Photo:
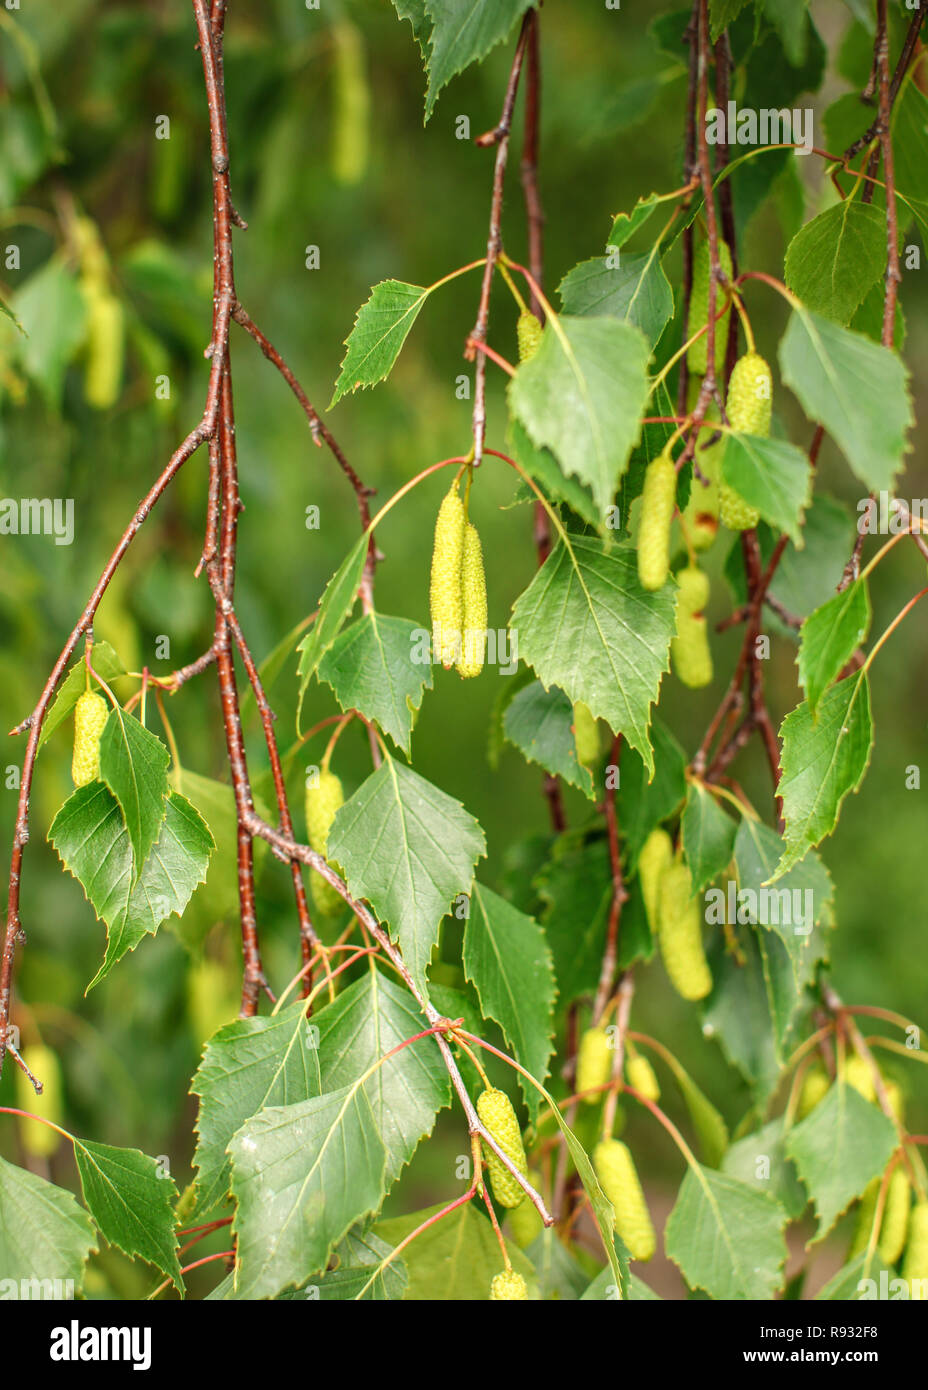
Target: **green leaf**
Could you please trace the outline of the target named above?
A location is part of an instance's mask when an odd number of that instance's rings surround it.
[[[198,1140],[194,1161],[197,1171],[197,1214],[207,1214],[225,1198],[231,1184],[227,1145],[244,1123],[265,1107],[290,1106],[318,1094],[322,1090],[317,1027],[305,1018],[305,1001],[296,1001],[276,1015],[237,1020],[221,1028],[208,1042],[202,1062],[191,1083],[191,1093],[200,1098],[197,1126]]]
[[[581,1296],[581,1301],[617,1301],[619,1294],[612,1270],[607,1266],[597,1276]],[[635,1274],[630,1273],[626,1297],[628,1301],[662,1301],[659,1295],[655,1293]]]
[[[322,1092],[340,1089],[371,1073],[363,1084],[379,1134],[386,1151],[385,1188],[389,1188],[412,1157],[421,1138],[433,1128],[438,1111],[451,1103],[450,1079],[435,1040],[429,1036],[403,1048],[387,1061],[377,1065],[390,1051],[421,1031],[426,1023],[410,993],[374,969],[350,985],[333,1002],[313,1016],[312,1022],[318,1029],[318,1050]]]
[[[635,232],[646,224],[662,200],[661,195],[653,193],[639,197],[631,213],[622,212],[616,215],[608,240],[608,245],[622,248]]]
[[[392,1253],[391,1248],[372,1231],[353,1230],[349,1232],[333,1252],[334,1267],[315,1279],[314,1283],[320,1301],[400,1301],[405,1297],[408,1286],[408,1276],[402,1259],[394,1259],[384,1267],[384,1262]]]
[[[23,336],[28,336],[19,319],[4,299],[0,296],[0,314],[11,320]]]
[[[721,1164],[721,1171],[730,1176],[773,1196],[787,1212],[791,1220],[796,1220],[802,1215],[807,1204],[806,1194],[798,1179],[793,1164],[786,1156],[783,1117],[779,1117],[731,1145],[725,1154]]]
[[[567,696],[554,685],[547,691],[539,680],[535,680],[514,695],[504,711],[503,726],[505,737],[520,750],[528,761],[541,765],[545,770],[577,787],[591,800],[594,796],[593,779],[589,768],[578,761],[573,730],[573,707]]]
[[[698,1164],[687,1171],[665,1229],[665,1247],[669,1258],[678,1265],[690,1288],[702,1288],[715,1300],[771,1299],[782,1286],[787,1249],[783,1233],[788,1217],[779,1202],[744,1182]]]
[[[552,853],[537,880],[540,895],[546,905],[543,918],[554,961],[555,975],[562,1003],[568,1003],[583,994],[594,992],[598,982],[613,891],[608,845],[604,837],[578,842],[576,835],[564,835],[557,840]]]
[[[893,111],[893,149],[897,187],[904,195],[921,200],[928,200],[928,99],[914,81],[907,81],[903,85]]]
[[[779,877],[835,829],[842,801],[849,792],[858,790],[869,762],[873,739],[868,679],[863,668],[830,688],[820,701],[816,715],[805,701],[785,717],[780,731],[782,743],[782,775],[778,790],[783,800],[785,850],[774,877]]]
[[[402,20],[408,20],[412,29],[413,37],[420,48],[424,62],[427,64],[430,51],[429,28],[429,22],[425,10],[425,0],[392,0],[398,16]]]
[[[438,939],[439,923],[456,897],[470,891],[476,861],[485,854],[485,838],[479,825],[458,802],[389,755],[338,812],[328,837],[328,856],[342,866],[352,896],[368,899],[379,918],[388,924],[414,980],[424,991],[430,955]]]
[[[429,80],[426,101],[426,122],[431,115],[439,93],[452,77],[461,72],[471,64],[482,60],[494,46],[506,38],[516,22],[532,4],[532,0],[494,0],[489,4],[484,0],[425,0],[425,8],[434,25],[431,36],[431,53],[428,65]]]
[[[361,388],[372,387],[389,375],[420,310],[432,290],[390,279],[372,286],[370,297],[358,311],[354,326],[346,342],[346,351],[329,410],[346,394]]]
[[[159,836],[167,810],[169,753],[165,745],[133,716],[117,705],[109,713],[100,741],[100,776],[120,805],[133,852],[134,874],[137,878]]]
[[[675,622],[675,592],[670,584],[654,594],[643,589],[638,579],[635,552],[627,544],[615,545],[607,551],[603,542],[593,537],[573,535],[560,542],[514,605],[510,626],[518,636],[520,654],[533,667],[545,686],[558,685],[573,703],[584,701],[595,717],[602,718],[640,752],[650,773],[655,766],[648,732],[651,705],[657,700],[661,678],[669,666],[669,645]]]
[[[603,530],[603,518],[598,512],[589,491],[575,479],[566,477],[550,450],[536,447],[523,426],[516,418],[510,418],[508,436],[510,451],[514,458],[549,498],[566,503],[580,518],[595,529]],[[522,481],[517,500],[535,500],[535,494]]]
[[[616,251],[578,263],[562,280],[558,288],[562,301],[564,313],[581,317],[603,315],[631,323],[642,331],[652,348],[656,347],[674,311],[673,292],[660,260],[658,242],[647,253],[620,254]]]
[[[136,1149],[121,1148],[75,1139],[74,1152],[85,1201],[104,1238],[131,1258],[141,1258],[168,1275],[180,1293],[185,1290],[178,1258],[178,1243],[174,1214],[177,1187],[158,1161]]]
[[[779,34],[788,61],[794,67],[799,67],[805,59],[808,43],[808,8],[809,0],[762,0],[764,12]]]
[[[0,1158],[0,1280],[37,1281],[45,1288],[53,1281],[73,1281],[75,1288],[80,1286],[84,1262],[96,1245],[96,1234],[91,1220],[70,1192]],[[61,1299],[67,1296],[67,1290],[47,1293],[47,1297]],[[42,1297],[46,1295],[31,1291],[23,1297]]]
[[[803,302],[807,309],[846,326],[873,285],[880,280],[886,266],[886,241],[885,214],[878,209],[855,198],[846,198],[813,219],[800,230],[788,247],[785,260],[785,279],[788,286]]]
[[[232,1164],[231,1185],[237,1208],[233,1224],[237,1253],[234,1294],[241,1299],[271,1298],[290,1286],[299,1287],[314,1273],[325,1268],[332,1250],[354,1223],[379,1209],[385,1190],[386,1148],[364,1086],[357,1081],[341,1089],[293,1105],[265,1108],[240,1127],[228,1146]]]
[[[356,600],[366,561],[369,541],[367,534],[362,534],[330,580],[323,595],[315,621],[297,649],[301,653],[298,671],[300,679],[300,709],[310,679],[326,652],[331,648]]]
[[[72,667],[59,689],[57,696],[43,724],[39,740],[40,749],[57,728],[71,715],[78,699],[86,687],[86,665],[82,656]],[[125,673],[125,669],[115,651],[109,643],[102,641],[94,643],[91,660],[95,672],[109,683]]]
[[[653,779],[648,782],[648,769],[642,757],[633,750],[623,751],[616,800],[618,818],[625,844],[625,853],[629,869],[635,867],[641,848],[654,828],[674,814],[686,795],[687,786],[685,776],[687,759],[683,749],[661,720],[655,719],[651,729],[654,752]]]
[[[727,948],[720,933],[707,952],[713,979],[713,990],[703,1006],[703,1035],[717,1039],[725,1056],[750,1084],[759,1102],[765,1100],[778,1084],[781,1066],[771,1018],[763,960],[759,945],[760,932],[738,933],[738,940],[744,959],[738,963]]]
[[[552,1053],[553,1015],[556,991],[551,956],[542,928],[534,920],[491,891],[475,881],[464,931],[463,961],[466,977],[474,983],[483,1015],[498,1023],[517,1061],[539,1082],[545,1082]],[[532,1121],[537,1119],[540,1093],[519,1074],[519,1080]]]
[[[728,1129],[723,1117],[679,1061],[674,1057],[665,1059],[670,1067],[685,1103],[692,1123],[699,1140],[703,1159],[709,1168],[718,1168],[729,1144]]]
[[[559,319],[560,334],[548,323],[536,354],[520,366],[508,389],[511,409],[524,425],[535,445],[551,448],[564,472],[589,485],[601,515],[605,514],[639,433],[639,420],[648,397],[648,344],[640,331],[622,320],[606,316],[582,318],[563,316]]]
[[[898,1136],[894,1125],[878,1107],[867,1101],[851,1085],[835,1083],[806,1119],[791,1129],[786,1139],[786,1152],[794,1162],[815,1206],[819,1224],[814,1240],[824,1237],[851,1201],[860,1196],[870,1181],[883,1172],[898,1143]]]
[[[907,384],[909,372],[899,357],[891,350],[801,307],[793,312],[779,348],[779,360],[784,381],[792,388],[810,418],[823,425],[844,453],[854,473],[870,491],[891,490],[907,449],[906,434],[914,419]]]
[[[192,899],[178,925],[180,934],[190,949],[200,950],[204,936],[217,922],[237,918],[239,907],[237,872],[237,819],[233,789],[230,784],[202,776],[184,767],[172,769],[171,778],[175,790],[190,802],[210,829],[216,846],[210,858],[205,880]],[[263,863],[267,850],[266,843],[256,838],[254,845],[256,873]],[[256,808],[262,813],[259,803]]]
[[[865,1280],[874,1280],[878,1285],[884,1273],[889,1281],[893,1281],[897,1276],[882,1263],[875,1250],[868,1263],[866,1249],[861,1254],[837,1272],[819,1291],[815,1296],[815,1301],[852,1301],[869,1300],[875,1295],[871,1289],[859,1287]],[[892,1291],[892,1282],[888,1285]]]
[[[714,44],[722,33],[737,17],[749,0],[709,0],[710,27],[711,39]]]
[[[525,1250],[526,1256],[533,1264],[538,1280],[541,1300],[577,1301],[588,1286],[588,1275],[567,1248],[554,1228],[545,1228]]]
[[[728,867],[731,860],[738,824],[721,809],[713,796],[703,784],[695,781],[688,784],[686,803],[681,821],[683,852],[692,877],[694,891],[699,893]]]
[[[85,301],[73,272],[59,258],[53,258],[32,275],[12,298],[11,305],[27,336],[19,347],[24,368],[52,410],[60,409],[66,369],[83,340],[86,323]]]
[[[807,454],[801,449],[783,440],[736,433],[728,436],[722,462],[723,480],[760,513],[762,518],[777,530],[784,531],[799,548],[803,545],[802,525],[804,512],[811,500],[812,490],[811,466]]]
[[[859,578],[815,610],[804,622],[801,630],[798,662],[800,683],[805,691],[808,704],[813,715],[823,695],[836,679],[850,658],[867,637],[872,616],[868,586],[864,579]]]
[[[174,913],[181,916],[198,884],[204,881],[213,842],[211,832],[188,801],[177,793],[170,793],[158,843],[146,861],[138,880],[134,881],[132,848],[118,803],[105,785],[95,781],[77,790],[57,813],[47,836],[69,872],[80,881],[97,917],[106,924],[108,941],[105,960],[87,989],[99,983],[122,957]]]
[[[331,685],[342,710],[356,709],[368,718],[377,722],[402,750],[409,754],[414,711],[421,706],[424,689],[433,687],[430,661],[416,661],[416,635],[422,628],[406,618],[390,617],[371,611],[342,631],[322,659],[318,671],[319,678]]]
[[[488,1301],[492,1278],[503,1267],[500,1248],[490,1222],[480,1214],[474,1202],[464,1204],[424,1230],[403,1252],[409,1278],[406,1301]],[[433,1207],[378,1222],[373,1233],[394,1248],[421,1225],[444,1210],[445,1202]],[[531,1292],[536,1283],[533,1266],[522,1252],[507,1240],[507,1249],[514,1269],[525,1278]]]
[[[827,914],[833,898],[833,885],[828,871],[814,852],[807,854],[803,860],[779,880],[779,888],[766,888],[783,855],[784,842],[778,833],[760,822],[745,817],[738,828],[734,852],[739,888],[738,920],[743,923],[746,917],[778,935],[785,947],[792,963],[797,985],[811,979],[821,942],[814,937],[813,930]],[[746,905],[754,908],[748,915],[744,910]]]

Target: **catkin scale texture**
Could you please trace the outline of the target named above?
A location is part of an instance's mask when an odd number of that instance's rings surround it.
[[[473,523],[467,522],[464,533],[461,572],[461,603],[463,632],[459,656],[456,665],[461,678],[471,678],[480,674],[484,664],[488,610],[485,573],[479,534]]]
[[[647,918],[653,934],[657,933],[659,923],[658,914],[660,884],[664,871],[673,862],[673,845],[668,832],[661,827],[656,827],[649,835],[640,852],[638,862],[638,874]]]
[[[650,1260],[656,1250],[656,1238],[648,1209],[630,1150],[621,1140],[607,1139],[599,1142],[594,1149],[593,1162],[596,1174],[605,1195],[613,1206],[615,1229],[628,1248],[633,1258],[644,1261]]]
[[[482,1124],[523,1175],[527,1173],[527,1162],[518,1121],[508,1096],[497,1088],[483,1090],[477,1101],[476,1108]],[[489,1146],[484,1143],[484,1153],[494,1196],[501,1206],[511,1209],[516,1208],[527,1194]]]
[[[677,992],[685,999],[692,1001],[704,998],[712,989],[712,979],[704,952],[702,937],[702,921],[699,899],[693,895],[690,871],[682,861],[676,861],[665,870],[661,880],[658,911],[659,921],[659,945],[667,974]]]
[[[466,520],[463,503],[454,484],[440,505],[435,527],[430,586],[430,602],[434,649],[446,670],[455,664],[460,648],[463,623],[462,571]]]
[[[327,853],[328,835],[336,814],[344,801],[343,787],[339,777],[329,769],[321,769],[317,783],[306,786],[305,799],[305,815],[309,846],[324,857]],[[344,902],[334,887],[314,869],[311,873],[311,883],[314,902],[320,913],[325,916],[334,916],[343,909]]]
[[[592,1088],[606,1085],[610,1081],[613,1057],[613,1050],[610,1044],[610,1039],[606,1029],[596,1026],[586,1030],[582,1036],[578,1052],[576,1078],[576,1092],[582,1092]],[[597,1104],[602,1098],[602,1092],[596,1092],[582,1098],[586,1104]]]
[[[543,331],[541,323],[529,309],[521,310],[517,323],[517,335],[519,359],[520,363],[526,362],[534,356],[540,345]]]
[[[651,591],[661,588],[667,579],[670,554],[670,535],[676,497],[676,471],[672,457],[668,452],[664,452],[648,464],[645,474],[641,503],[637,556],[639,580],[644,588]]]
[[[772,409],[772,374],[766,360],[754,351],[743,355],[736,363],[729,382],[726,405],[726,411],[731,428],[740,432],[764,438],[769,437]],[[759,512],[723,481],[719,490],[721,519],[729,530],[752,529],[759,522]]]
[[[690,565],[677,575],[679,587],[677,606],[677,631],[671,643],[671,658],[674,671],[683,684],[696,690],[712,683],[713,667],[706,620],[703,612],[709,597],[709,581],[704,572]]]
[[[511,1269],[502,1271],[495,1275],[491,1283],[490,1300],[528,1300],[528,1290],[524,1278],[516,1271]]]
[[[109,707],[105,699],[95,691],[84,691],[75,704],[75,724],[72,763],[72,779],[76,787],[81,787],[98,778],[100,773],[99,751],[102,732],[108,717]]]

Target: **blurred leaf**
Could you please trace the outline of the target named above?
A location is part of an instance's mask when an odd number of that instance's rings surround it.
[[[749,0],[709,0],[710,29],[711,39],[714,44],[726,28],[739,14]]]
[[[805,691],[810,710],[813,714],[823,695],[867,636],[872,616],[868,586],[864,579],[858,578],[843,591],[835,595],[806,618],[801,630],[798,662],[800,683]]]
[[[792,963],[797,985],[811,981],[821,942],[812,932],[827,913],[833,897],[833,886],[828,872],[817,854],[811,852],[779,881],[779,889],[764,888],[773,875],[784,851],[784,841],[777,832],[760,822],[744,816],[738,829],[734,851],[739,888],[739,921],[744,922],[744,905],[740,893],[750,894],[748,901],[757,905],[750,915],[751,920],[759,920],[764,930],[773,930],[783,943]],[[759,910],[766,902],[766,911]]]
[[[588,1285],[588,1276],[552,1227],[543,1230],[525,1251],[525,1255],[532,1263],[537,1275],[541,1298],[545,1300],[570,1301],[578,1300]]]
[[[794,67],[799,67],[805,59],[807,47],[809,0],[762,0],[762,7],[767,18],[773,25],[780,37],[788,60]]]
[[[30,1172],[0,1158],[0,1278],[18,1281],[73,1281],[76,1289],[81,1286],[83,1266],[90,1252],[96,1248],[96,1232],[90,1219],[71,1193]],[[67,1297],[64,1290],[55,1294],[48,1292],[47,1297]]]
[[[458,895],[470,892],[475,864],[487,849],[482,829],[460,803],[387,754],[379,767],[339,810],[328,836],[328,857],[341,865],[352,896],[367,899],[380,920],[388,924],[414,980],[424,992],[431,952],[438,939],[440,922]]]
[[[711,1169],[718,1168],[728,1147],[729,1139],[728,1129],[723,1117],[679,1061],[675,1057],[664,1059],[670,1066],[687,1108],[692,1123],[699,1140],[704,1163]]]
[[[694,891],[699,893],[726,869],[731,860],[738,824],[717,803],[709,790],[701,783],[694,781],[687,786],[687,797],[681,823],[683,851],[692,877]]]
[[[490,1222],[479,1214],[473,1203],[466,1203],[425,1229],[403,1252],[409,1278],[406,1300],[414,1301],[483,1301],[488,1300],[492,1278],[500,1271],[502,1262],[500,1248]],[[445,1203],[377,1223],[373,1233],[393,1248],[424,1223],[442,1211]],[[533,1267],[524,1254],[508,1240],[507,1249],[514,1269],[525,1278],[530,1288],[536,1283]]]
[[[416,636],[423,628],[406,618],[392,617],[370,611],[341,632],[323,658],[318,669],[318,678],[331,686],[342,710],[356,709],[369,719],[376,721],[405,753],[409,755],[414,711],[421,706],[424,690],[432,688],[431,664],[415,660]]]
[[[157,1160],[136,1149],[117,1148],[84,1140],[74,1140],[74,1154],[85,1200],[104,1238],[131,1258],[141,1258],[168,1275],[181,1295],[185,1289],[178,1258],[178,1239],[175,1224],[174,1203],[177,1197],[176,1185]]]
[[[815,1241],[824,1237],[853,1199],[859,1197],[872,1179],[882,1174],[898,1143],[895,1126],[878,1107],[865,1100],[852,1085],[835,1083],[803,1121],[791,1129],[786,1138],[786,1152],[795,1163],[800,1177],[808,1190],[819,1220]]]
[[[909,197],[928,201],[928,98],[913,80],[904,83],[893,111],[893,142],[895,173],[898,189]]]
[[[671,584],[652,594],[641,587],[634,553],[629,546],[616,544],[607,551],[602,540],[573,534],[560,542],[513,607],[510,626],[518,635],[520,654],[535,670],[544,685],[558,685],[573,703],[584,701],[595,718],[602,718],[640,752],[649,772],[655,768],[649,732],[652,703],[657,700],[662,674],[669,668],[669,644],[674,628],[675,593]]]
[[[589,484],[602,517],[610,504],[619,478],[627,468],[630,452],[639,434],[639,420],[648,396],[647,366],[649,353],[645,338],[636,327],[613,317],[578,318],[564,315],[557,321],[564,340],[549,321],[536,354],[520,366],[508,389],[511,408],[537,446],[551,448],[564,472]]]
[[[890,1281],[895,1277],[892,1271],[886,1268],[875,1251],[868,1263],[866,1249],[861,1254],[837,1272],[819,1291],[815,1296],[816,1301],[856,1301],[873,1299],[873,1292],[865,1286],[861,1288],[861,1282],[871,1279],[879,1283],[884,1273]]]
[[[783,801],[785,850],[775,873],[777,879],[834,830],[844,796],[858,789],[869,763],[873,737],[867,670],[862,669],[830,688],[820,701],[816,716],[805,701],[788,715],[781,726],[782,756],[782,776],[778,789]]]
[[[581,1295],[581,1301],[614,1301],[617,1297],[617,1289],[612,1271],[607,1265]],[[652,1291],[636,1274],[630,1273],[626,1297],[628,1301],[661,1301],[660,1296]]]
[[[785,532],[798,548],[804,544],[802,529],[803,514],[812,497],[811,467],[807,454],[801,449],[785,441],[737,433],[727,436],[722,463],[723,480],[760,513],[764,520],[776,529]]]
[[[895,353],[816,314],[800,309],[794,311],[778,351],[783,379],[793,389],[810,418],[825,426],[845,455],[854,472],[871,492],[892,488],[906,451],[906,433],[912,422],[912,407],[907,388],[908,370]]]
[[[60,409],[65,372],[84,338],[86,323],[85,301],[74,275],[60,259],[53,258],[31,276],[11,300],[13,316],[20,321],[27,336],[20,349],[25,370],[44,397],[49,409]]]
[[[100,739],[100,777],[119,802],[132,847],[134,863],[134,878],[138,877],[150,851],[158,839],[167,808],[169,752],[165,745],[133,716],[117,705],[110,711]]]
[[[552,1053],[553,1015],[556,990],[551,955],[543,930],[535,921],[484,886],[474,883],[464,930],[463,961],[466,975],[476,988],[482,1014],[500,1025],[507,1043],[519,1063],[539,1082],[545,1082]],[[518,1073],[527,1108],[533,1121],[537,1119],[540,1093]]]
[[[374,286],[369,298],[357,313],[354,326],[346,342],[346,351],[329,410],[346,394],[361,388],[372,387],[389,375],[420,310],[432,290],[394,280],[386,280]]]
[[[503,728],[506,739],[519,749],[527,760],[541,765],[545,770],[577,787],[590,799],[594,797],[593,782],[590,769],[578,762],[573,729],[573,707],[566,695],[554,685],[546,691],[540,681],[535,680],[513,694],[503,714]]]
[[[785,260],[785,282],[810,310],[846,326],[873,285],[880,280],[886,266],[886,242],[885,215],[876,208],[849,197],[819,215],[803,227],[789,245]]]
[[[774,1034],[763,964],[755,930],[749,933],[738,933],[738,942],[744,957],[743,962],[736,961],[720,934],[707,954],[713,979],[713,989],[702,1009],[703,1036],[716,1038],[725,1056],[749,1083],[759,1102],[765,1100],[778,1084],[780,1069],[777,1041]]]
[[[665,1245],[668,1257],[678,1265],[689,1287],[705,1289],[713,1299],[771,1299],[782,1286],[787,1251],[783,1231],[788,1219],[783,1207],[771,1197],[744,1182],[698,1164],[688,1168],[665,1230]]]
[[[722,1158],[721,1169],[724,1173],[773,1196],[785,1209],[791,1220],[797,1220],[804,1212],[808,1199],[799,1181],[792,1163],[786,1156],[784,1147],[786,1135],[782,1115],[732,1144]]]
[[[322,658],[332,645],[355,603],[368,552],[369,538],[365,532],[355,543],[328,583],[312,626],[297,648],[300,653],[298,673],[300,678],[300,708],[309,681]]]

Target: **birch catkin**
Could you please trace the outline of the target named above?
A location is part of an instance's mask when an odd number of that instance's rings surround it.
[[[337,812],[345,800],[340,778],[329,769],[321,769],[317,783],[307,785],[305,795],[305,813],[308,841],[312,849],[323,856],[327,855],[328,835]],[[325,916],[333,916],[343,910],[344,900],[334,887],[317,870],[311,870],[311,883],[314,902],[319,912]]]
[[[740,358],[733,369],[727,394],[726,411],[731,428],[739,432],[765,438],[769,436],[772,410],[772,374],[766,360],[755,352],[748,352]],[[722,481],[719,491],[721,520],[731,530],[745,530],[756,526],[760,515],[758,510],[745,501],[732,487]]]
[[[703,949],[700,901],[693,895],[690,871],[682,860],[677,860],[664,871],[661,880],[658,911],[659,923],[658,937],[662,957],[668,977],[676,990],[683,998],[692,1001],[704,998],[712,989],[712,979]]]
[[[611,1138],[599,1142],[594,1149],[593,1163],[596,1174],[605,1195],[613,1207],[615,1228],[634,1259],[646,1261],[651,1259],[656,1250],[656,1238],[649,1212],[630,1150],[622,1141]]]
[[[693,566],[688,566],[677,575],[679,587],[677,603],[677,631],[671,643],[671,662],[677,676],[688,688],[699,689],[711,683],[713,675],[712,659],[704,610],[709,596],[709,580],[704,572]]]
[[[464,531],[461,572],[461,607],[463,631],[459,655],[456,665],[461,678],[471,678],[479,675],[484,666],[488,610],[485,573],[480,540],[476,527],[468,520]]]
[[[75,724],[72,763],[72,779],[76,787],[82,787],[100,776],[100,762],[99,755],[101,735],[109,714],[109,707],[105,699],[95,691],[84,691],[75,704]]]
[[[527,1174],[527,1162],[518,1121],[508,1096],[497,1088],[487,1088],[478,1098],[476,1107],[479,1118],[488,1132],[522,1174]],[[524,1190],[490,1147],[484,1143],[484,1152],[493,1193],[500,1205],[511,1209],[517,1207],[526,1195]]]
[[[463,615],[462,572],[466,521],[463,503],[454,483],[440,505],[435,527],[430,586],[430,602],[433,633],[433,648],[446,670],[454,665],[460,652]]]
[[[647,465],[642,493],[637,555],[639,580],[644,588],[650,591],[661,589],[669,573],[670,535],[676,496],[676,469],[670,452],[666,450]]]

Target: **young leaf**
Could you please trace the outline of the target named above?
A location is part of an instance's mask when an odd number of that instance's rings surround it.
[[[639,434],[639,420],[648,396],[647,368],[649,348],[642,332],[622,320],[607,316],[588,318],[561,316],[559,324],[564,340],[551,323],[547,326],[537,353],[520,367],[508,388],[511,408],[536,445],[551,448],[563,471],[589,485],[602,516],[611,503],[619,477],[627,468],[630,452]]]
[[[134,865],[134,878],[138,878],[152,848],[158,839],[167,808],[169,752],[164,744],[132,715],[118,706],[110,710],[100,741],[100,776],[120,805],[132,848]]]
[[[872,615],[868,587],[864,579],[858,578],[843,591],[836,594],[807,617],[801,629],[798,662],[800,683],[805,691],[810,710],[814,714],[821,698],[838,676],[850,658],[868,635]]]
[[[846,198],[808,222],[792,240],[786,253],[785,282],[810,310],[846,326],[873,285],[880,280],[886,265],[885,214],[871,205],[861,203],[858,198]]]
[[[433,688],[430,660],[417,660],[417,635],[424,630],[408,619],[386,616],[372,610],[342,631],[322,659],[318,669],[318,678],[331,686],[343,711],[355,709],[378,724],[405,753],[409,754],[414,711],[421,706],[424,690]]]
[[[67,1297],[67,1290],[53,1291],[51,1281],[73,1281],[75,1288],[80,1287],[84,1262],[97,1245],[93,1223],[71,1193],[0,1157],[0,1270],[4,1279],[20,1282],[33,1280],[49,1291],[33,1296],[63,1299]]]
[[[797,547],[803,546],[802,524],[804,512],[812,497],[811,466],[806,452],[785,441],[743,434],[728,435],[722,463],[723,479],[775,529],[786,532]]]
[[[591,800],[594,795],[591,770],[578,761],[572,726],[574,718],[573,707],[565,694],[554,685],[546,691],[540,681],[535,680],[514,694],[503,715],[503,728],[506,739],[519,749],[528,761],[540,764],[545,770],[577,787]]]
[[[801,307],[793,313],[778,351],[783,380],[792,388],[810,418],[824,425],[842,450],[854,472],[870,491],[891,490],[907,449],[906,434],[914,420],[907,385],[909,372],[895,352]]]
[[[457,896],[470,892],[475,862],[486,853],[485,837],[479,825],[462,805],[404,765],[386,755],[381,765],[338,812],[328,837],[328,857],[342,866],[352,896],[369,900],[377,916],[389,925],[415,981],[424,989],[431,952],[438,939],[439,923]]]
[[[596,718],[603,718],[640,753],[650,774],[655,769],[648,731],[651,706],[657,699],[661,678],[669,666],[669,645],[675,625],[675,592],[670,584],[653,594],[641,588],[634,552],[628,545],[614,545],[607,551],[603,542],[593,537],[573,535],[558,545],[514,605],[510,626],[518,636],[520,653],[547,686],[558,685],[574,703],[582,700]]]
[[[686,803],[682,818],[682,839],[684,854],[692,877],[694,891],[700,892],[726,869],[731,860],[738,823],[725,813],[705,786],[697,782],[688,784]]]
[[[174,1180],[165,1175],[157,1161],[136,1149],[127,1149],[75,1139],[74,1152],[85,1201],[105,1239],[131,1258],[142,1258],[170,1277],[178,1291],[183,1294],[184,1284],[178,1259],[178,1244],[173,1205],[178,1193]]]
[[[48,836],[69,872],[81,882],[89,902],[108,929],[106,958],[88,988],[100,982],[119,959],[138,944],[145,934],[154,934],[160,923],[174,913],[181,916],[198,884],[204,881],[213,842],[209,829],[186,799],[173,791],[166,800],[166,814],[159,839],[145,863],[138,881],[134,881],[132,848],[118,802],[101,782],[92,782],[74,792],[55,817]]]
[[[309,682],[323,656],[331,648],[356,600],[363,573],[369,545],[369,537],[365,534],[358,539],[326,586],[314,623],[297,648],[300,653],[298,672],[300,679],[300,709]]]
[[[272,1298],[290,1286],[298,1287],[327,1265],[333,1247],[357,1221],[379,1209],[385,1190],[386,1147],[364,1087],[358,1081],[339,1090],[289,1106],[265,1108],[246,1122],[230,1141],[231,1185],[237,1208],[233,1226],[237,1249],[235,1294],[242,1299]]]
[[[369,298],[359,310],[353,328],[346,342],[346,351],[329,410],[346,394],[361,388],[372,387],[389,375],[430,289],[388,279],[374,286]]]
[[[475,881],[464,931],[463,962],[466,976],[475,985],[483,1015],[498,1023],[518,1062],[539,1082],[545,1082],[552,1050],[554,1000],[556,993],[551,953],[539,924]],[[537,1119],[539,1092],[519,1075],[519,1080],[531,1119]]]
[[[620,213],[616,215],[608,240],[609,246],[622,247],[640,227],[646,224],[660,203],[660,194],[653,193],[639,197],[631,213]]]
[[[844,797],[859,788],[869,762],[873,734],[867,673],[862,669],[831,687],[821,700],[815,715],[806,701],[786,716],[781,727],[782,753],[782,776],[779,786],[785,822],[785,850],[773,878],[779,878],[834,829]]]
[[[714,44],[723,32],[737,17],[749,0],[709,0],[710,28],[711,39]]]
[[[737,1179],[698,1164],[687,1170],[665,1230],[665,1247],[669,1258],[677,1264],[690,1287],[704,1289],[714,1300],[771,1299],[782,1286],[787,1251],[783,1231],[788,1219],[786,1211],[773,1197]]]
[[[865,1100],[853,1086],[835,1083],[804,1121],[792,1128],[786,1138],[786,1152],[794,1162],[815,1206],[819,1221],[815,1242],[825,1236],[852,1200],[860,1196],[869,1182],[883,1172],[898,1143],[895,1126],[878,1107]]]
[[[658,243],[648,252],[623,255],[612,265],[612,253],[580,262],[562,280],[558,288],[565,314],[580,316],[607,315],[630,323],[642,330],[652,347],[656,347],[674,310],[673,293],[660,260]]]
[[[425,119],[429,119],[440,91],[452,77],[475,62],[481,61],[494,46],[506,38],[517,21],[531,5],[532,0],[494,0],[490,5],[483,0],[425,0],[425,8],[434,25],[431,36],[431,53],[428,65],[429,78]]]
[[[83,657],[74,664],[63,682],[43,724],[39,740],[40,749],[52,734],[72,713],[78,699],[86,687],[86,666]],[[125,673],[125,669],[115,651],[109,643],[101,641],[94,644],[91,660],[94,669],[108,684]]]

